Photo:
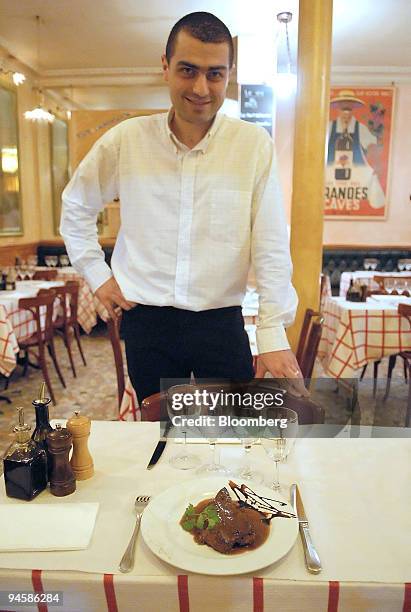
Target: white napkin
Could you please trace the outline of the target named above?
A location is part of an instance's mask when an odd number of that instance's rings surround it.
[[[81,550],[88,547],[92,536],[99,506],[99,503],[64,503],[60,504],[0,504],[0,552],[29,551]]]

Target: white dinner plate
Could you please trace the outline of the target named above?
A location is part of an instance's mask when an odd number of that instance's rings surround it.
[[[294,518],[272,518],[268,539],[259,548],[232,555],[227,555],[219,553],[208,546],[195,543],[192,534],[183,530],[179,523],[187,506],[191,503],[195,505],[202,500],[214,497],[221,488],[226,486],[232,497],[236,499],[228,485],[228,478],[217,476],[185,481],[171,487],[153,498],[143,513],[141,525],[141,532],[146,544],[156,556],[175,567],[192,572],[213,575],[230,575],[254,572],[268,566],[282,558],[293,546],[298,534],[298,520]],[[257,494],[270,498],[286,502],[288,501],[269,488],[258,484],[249,484]],[[288,503],[281,508],[288,512],[294,512]],[[242,484],[239,479],[236,484]]]

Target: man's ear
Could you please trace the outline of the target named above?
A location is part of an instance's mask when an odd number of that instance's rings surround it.
[[[162,65],[164,80],[167,81],[168,81],[168,75],[169,65],[165,54],[164,53],[161,57]]]

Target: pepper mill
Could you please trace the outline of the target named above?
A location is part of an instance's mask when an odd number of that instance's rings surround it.
[[[53,495],[58,496],[65,496],[74,492],[76,488],[76,481],[69,460],[69,454],[72,443],[72,437],[70,433],[66,428],[62,428],[60,424],[57,424],[55,429],[47,434],[47,441],[48,449],[52,462],[52,466],[50,478],[50,490]]]
[[[93,461],[88,448],[88,438],[90,434],[91,422],[88,416],[80,415],[79,411],[75,411],[74,416],[69,419],[66,426],[68,431],[71,433],[73,440],[73,452],[70,462],[75,476],[77,480],[85,480],[93,476],[94,470]]]

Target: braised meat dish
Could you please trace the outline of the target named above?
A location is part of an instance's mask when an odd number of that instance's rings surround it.
[[[222,554],[230,554],[256,548],[264,542],[268,536],[270,528],[270,523],[262,513],[237,500],[233,500],[230,496],[227,488],[222,488],[214,498],[202,501],[194,507],[190,505],[181,521],[182,527],[192,533],[197,544],[206,544]]]

